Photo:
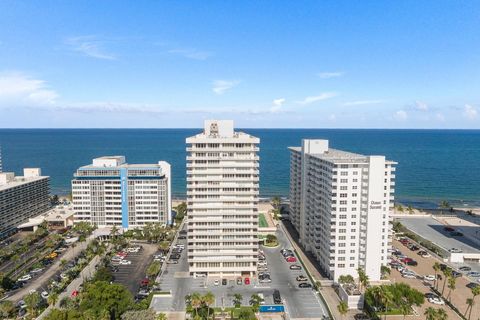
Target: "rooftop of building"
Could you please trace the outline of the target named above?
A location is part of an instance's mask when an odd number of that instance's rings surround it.
[[[189,143],[189,140],[194,138],[197,139],[203,139],[207,140],[212,139],[236,139],[241,140],[242,138],[247,139],[255,139],[259,142],[258,138],[246,133],[234,131],[234,124],[233,120],[204,120],[204,128],[203,132],[187,138],[187,143]]]
[[[29,183],[50,178],[47,176],[42,176],[40,169],[36,168],[25,168],[23,176],[15,176],[15,172],[0,172],[0,191],[2,191],[23,185]]]

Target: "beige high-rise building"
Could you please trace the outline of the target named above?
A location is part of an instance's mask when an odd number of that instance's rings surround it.
[[[186,139],[187,147],[187,195],[188,217],[188,254],[189,270],[191,275],[198,276],[203,275],[224,277],[235,276],[253,276],[257,269],[258,243],[258,207],[259,185],[259,164],[258,149],[259,139],[243,132],[234,132],[233,120],[206,120],[204,124],[204,131],[197,135]]]

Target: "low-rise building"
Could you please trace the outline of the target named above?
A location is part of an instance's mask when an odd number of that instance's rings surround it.
[[[167,225],[172,224],[171,205],[171,170],[168,162],[160,161],[156,164],[126,164],[124,156],[107,156],[93,159],[92,164],[81,167],[77,170],[72,181],[72,200],[74,208],[75,222],[84,221],[95,225],[100,228],[116,226],[124,229],[142,227],[148,223],[161,223]]]
[[[42,176],[40,168],[24,168],[24,176],[17,176],[12,172],[4,172],[0,173],[0,238],[4,238],[16,230],[19,225],[25,222],[30,218],[35,217],[45,212],[50,209],[49,194],[49,176]]]

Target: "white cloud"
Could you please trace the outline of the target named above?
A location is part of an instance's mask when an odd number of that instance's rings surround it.
[[[463,115],[467,118],[467,119],[472,120],[476,119],[478,115],[478,111],[477,110],[474,106],[467,104],[464,107]]]
[[[198,60],[205,60],[212,56],[212,53],[204,51],[200,51],[195,49],[172,49],[168,51],[168,52],[172,54],[176,54],[184,57],[189,59]]]
[[[285,103],[286,99],[284,98],[277,98],[279,99],[274,99],[273,102],[274,105],[277,106],[281,106]]]
[[[326,100],[337,96],[338,94],[334,92],[326,92],[316,96],[309,96],[305,98],[305,99],[301,101],[297,101],[297,104],[305,105],[320,101]]]
[[[9,73],[0,73],[0,106],[44,106],[53,105],[59,95],[53,90],[48,88],[47,84],[44,80],[36,79],[23,73],[15,72]]]
[[[424,111],[428,111],[429,107],[425,102],[419,101],[415,101],[415,107],[417,110]]]
[[[335,121],[336,119],[336,115],[334,114],[330,114],[328,118],[330,121]]]
[[[441,113],[437,113],[435,116],[437,120],[441,122],[445,122],[445,120],[446,120],[444,115]]]
[[[328,79],[342,76],[346,73],[338,71],[336,72],[324,72],[318,73],[318,76],[323,79]]]
[[[221,95],[227,91],[238,85],[241,82],[237,80],[217,80],[213,82],[213,86],[212,90],[215,94],[220,95]]]
[[[76,37],[72,37],[68,38],[65,42],[70,48],[70,49],[74,51],[79,52],[89,57],[100,59],[113,60],[118,59],[113,55],[106,52],[104,48],[104,41],[100,40],[95,36],[80,36]]]
[[[405,121],[408,117],[408,115],[406,111],[403,110],[399,110],[395,112],[393,116],[395,120],[400,121]]]
[[[359,100],[357,101],[353,101],[344,103],[343,105],[346,106],[366,105],[378,104],[386,102],[383,100]]]

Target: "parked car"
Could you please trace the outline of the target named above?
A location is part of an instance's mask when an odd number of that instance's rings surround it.
[[[222,285],[227,285],[227,279],[222,279]]]
[[[451,232],[456,230],[452,227],[446,226],[445,228],[444,226],[444,231]]]
[[[480,286],[480,284],[474,283],[475,282],[471,282],[467,284],[466,287],[468,287],[470,289],[476,288],[476,287]]]
[[[297,259],[295,257],[291,256],[290,256],[286,258],[286,261],[290,263],[297,262]]]
[[[303,268],[299,265],[291,265],[289,268],[292,270],[300,270]]]
[[[463,250],[456,248],[452,248],[448,250],[450,253],[462,253],[463,251]]]
[[[308,281],[308,278],[302,275],[298,276],[297,275],[296,280],[300,282]]]
[[[402,277],[407,278],[416,278],[416,274],[412,272],[403,272],[402,275]]]
[[[456,236],[460,237],[463,236],[463,233],[462,233],[458,231],[455,231],[448,233],[452,236]]]
[[[433,275],[425,275],[423,278],[424,280],[429,281],[433,281],[435,280],[435,276]]]
[[[428,298],[428,301],[433,304],[439,305],[443,305],[445,304],[444,300],[437,296],[432,297]]]
[[[133,263],[129,260],[122,260],[118,263],[121,265],[130,265]]]
[[[17,281],[21,282],[25,282],[30,280],[32,278],[31,275],[27,274],[28,275],[25,275],[17,279]]]
[[[238,277],[236,281],[237,286],[238,285],[242,285],[243,282],[241,277]]]
[[[250,284],[250,280],[247,276],[244,280],[244,284],[247,285],[249,285]]]
[[[215,278],[214,283],[215,286],[219,286],[220,282],[217,278],[216,280]]]
[[[50,294],[46,291],[42,291],[41,293],[41,297],[44,299],[48,299],[49,295]]]
[[[467,272],[471,271],[471,268],[468,266],[463,266],[458,269],[463,272]]]
[[[416,253],[422,257],[427,258],[427,257],[431,257],[431,256],[427,251],[421,250]]]
[[[476,278],[479,277],[480,277],[480,272],[472,271],[470,272],[468,272],[467,276]]]
[[[461,277],[462,275],[463,274],[454,270],[451,272],[451,275],[455,278]]]
[[[282,301],[281,296],[279,290],[275,289],[273,293],[273,298],[274,304],[282,304]]]
[[[303,282],[299,284],[298,287],[301,288],[310,288],[313,286],[309,283]]]

